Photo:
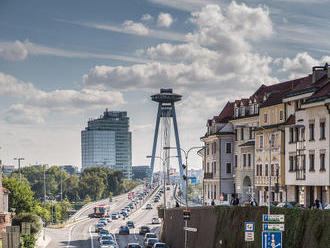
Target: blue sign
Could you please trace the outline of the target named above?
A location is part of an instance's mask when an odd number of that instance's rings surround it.
[[[282,232],[262,232],[262,248],[282,248]]]
[[[189,177],[190,183],[192,184],[196,184],[197,180],[196,177]]]
[[[255,230],[254,226],[254,222],[245,222],[244,225],[245,232],[254,232],[254,228]]]

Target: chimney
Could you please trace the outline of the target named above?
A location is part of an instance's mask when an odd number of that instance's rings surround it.
[[[313,67],[312,82],[314,83],[316,82],[325,75],[327,75],[327,78],[330,79],[329,68],[329,66],[327,62],[324,66],[315,66]]]

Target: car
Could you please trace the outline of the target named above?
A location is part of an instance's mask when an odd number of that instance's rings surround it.
[[[160,222],[159,218],[155,217],[153,218],[152,219],[152,224],[160,224]]]
[[[130,232],[128,227],[126,226],[121,226],[119,229],[119,233],[120,235],[125,234],[129,235]]]
[[[148,209],[152,209],[152,206],[149,202],[146,206],[147,211]]]
[[[150,233],[146,233],[144,237],[144,242],[146,245],[147,240],[150,238],[157,238],[157,235],[154,233],[148,232]]]
[[[106,215],[104,218],[106,219],[108,223],[111,222],[111,216],[110,215]]]
[[[168,246],[164,243],[158,242],[154,244],[152,248],[168,248]]]
[[[125,247],[128,248],[142,248],[142,246],[137,243],[130,243]]]
[[[134,227],[134,222],[132,221],[128,221],[126,224],[128,228],[134,228],[135,226]]]
[[[139,230],[139,234],[141,235],[145,235],[145,234],[150,232],[150,228],[147,226],[141,226]]]
[[[276,207],[287,208],[293,208],[293,205],[289,202],[281,202],[277,204]]]
[[[105,235],[109,235],[109,231],[105,229],[101,229],[99,232],[99,234],[100,236]]]
[[[108,222],[106,218],[100,218],[98,221],[98,223],[104,223],[102,224],[107,225]]]
[[[154,203],[156,203],[160,201],[158,200],[160,199],[156,198],[154,199]]]
[[[114,240],[106,240],[100,243],[100,248],[119,248],[119,247],[116,241]]]
[[[103,229],[105,225],[103,223],[99,223],[95,225],[95,232],[98,232]]]
[[[152,248],[154,244],[159,242],[159,239],[157,238],[151,238],[147,239],[147,240],[145,244],[145,247],[148,248]]]
[[[113,213],[111,216],[112,220],[114,220],[118,219],[118,217],[116,213]]]
[[[170,190],[170,186],[168,186],[167,185],[166,190]]]

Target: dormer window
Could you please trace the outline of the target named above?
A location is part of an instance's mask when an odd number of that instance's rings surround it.
[[[245,116],[245,107],[241,107],[241,116]]]
[[[235,108],[235,117],[238,117],[239,115],[239,108]]]

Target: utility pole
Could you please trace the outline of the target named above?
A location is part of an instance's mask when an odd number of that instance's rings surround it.
[[[46,164],[44,164],[43,167],[43,174],[44,188],[44,203],[46,203],[46,183],[45,170]]]
[[[15,158],[13,159],[18,161],[18,165],[19,177],[19,182],[21,185],[21,163],[20,165],[21,160],[24,160],[24,158],[18,157],[20,158]]]
[[[63,199],[63,189],[62,182],[63,184],[62,175],[62,169],[60,169],[60,186],[61,194],[60,192],[61,197],[60,195],[61,199],[60,197],[61,203]]]

